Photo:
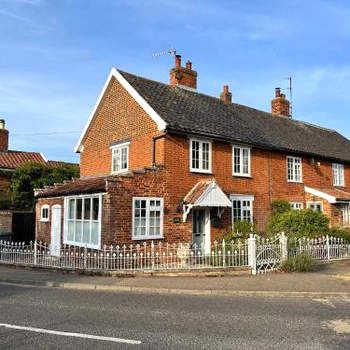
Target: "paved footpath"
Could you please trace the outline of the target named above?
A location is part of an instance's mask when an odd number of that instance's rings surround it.
[[[162,293],[171,294],[245,296],[275,296],[298,297],[337,297],[350,299],[350,260],[334,262],[320,266],[315,272],[307,273],[269,273],[264,275],[254,276],[247,275],[241,276],[227,276],[207,277],[171,277],[167,276],[157,277],[113,277],[89,276],[72,273],[64,273],[60,271],[52,271],[0,265],[0,283],[21,284],[31,286],[57,287],[69,289],[94,290],[122,292]]]

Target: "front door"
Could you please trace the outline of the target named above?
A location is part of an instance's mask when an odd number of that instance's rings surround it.
[[[350,227],[350,208],[349,204],[342,204],[341,208],[342,218],[342,226],[345,227]]]
[[[55,205],[52,207],[51,224],[51,240],[50,251],[51,255],[58,256],[60,256],[61,226],[61,206],[59,205]]]
[[[196,244],[197,248],[200,248],[203,254],[207,254],[210,253],[210,209],[194,209],[193,212],[193,243]]]

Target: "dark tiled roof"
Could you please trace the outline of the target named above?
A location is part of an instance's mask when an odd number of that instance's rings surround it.
[[[21,166],[26,163],[31,162],[38,162],[44,164],[45,164],[45,160],[41,154],[39,153],[34,152],[30,152],[14,151],[10,150],[5,152],[0,152],[0,168],[13,169],[15,169]]]
[[[296,120],[277,116],[252,108],[234,103],[229,105],[224,104],[220,99],[139,77],[119,70],[124,77],[166,122],[168,131],[191,133],[202,135],[234,142],[240,142],[265,148],[307,154],[350,162],[350,141],[335,131],[323,128]]]
[[[97,178],[81,179],[76,179],[76,180],[54,186],[52,188],[41,190],[36,195],[37,198],[44,197],[52,197],[64,195],[81,194],[95,193],[104,192],[106,189],[106,177],[95,177]]]

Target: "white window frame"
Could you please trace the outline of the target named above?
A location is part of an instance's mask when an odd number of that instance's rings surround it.
[[[332,169],[333,185],[339,187],[345,187],[344,170],[344,164],[334,163],[332,165]]]
[[[323,202],[321,201],[310,201],[306,203],[306,208],[312,210],[314,209],[312,209],[309,207],[312,205],[320,205],[321,207],[321,213],[323,213]],[[315,211],[318,212],[315,210],[313,211]]]
[[[346,228],[350,227],[350,205],[348,204],[342,204],[341,208],[341,213],[342,227]]]
[[[40,215],[40,221],[43,222],[49,222],[50,218],[50,206],[46,204],[45,204],[41,206]],[[45,217],[43,216],[43,212],[46,208],[47,212],[47,217]]]
[[[288,156],[286,158],[286,164],[287,180],[288,182],[301,183],[302,183],[303,176],[302,165],[302,157]],[[296,160],[298,160],[300,165],[300,179],[297,180],[296,178],[296,174],[295,167],[297,163],[296,164]],[[292,179],[289,179],[289,175],[288,170],[289,160],[292,160]]]
[[[164,210],[164,202],[163,198],[159,197],[133,197],[132,200],[132,239],[135,240],[142,240],[159,239],[163,239],[163,232]],[[138,200],[146,200],[146,232],[143,236],[135,234],[136,225],[135,224],[135,201],[137,201]],[[150,235],[149,231],[150,225],[150,201],[153,201],[152,200],[156,201],[160,201],[160,234],[158,235]]]
[[[301,202],[290,202],[290,203],[292,210],[303,210],[303,203]]]
[[[241,201],[241,202],[245,201],[249,201],[250,203],[250,208],[249,206],[250,212],[250,222],[253,223],[254,212],[253,208],[254,200],[254,195],[247,195],[231,194],[230,197],[230,199],[232,203],[231,215],[231,219],[232,227],[234,227],[234,210],[233,201]],[[238,220],[242,221],[242,210],[244,210],[245,206],[244,208],[242,205],[241,203],[241,213],[240,216],[241,218]]]
[[[249,147],[240,146],[236,145],[232,145],[232,175],[234,176],[247,177],[251,177],[251,148]],[[239,154],[240,160],[240,165],[239,163],[240,168],[240,172],[235,172],[235,149],[239,149],[240,155]],[[248,172],[246,173],[243,172],[244,165],[243,156],[243,152],[245,149],[248,153]]]
[[[111,163],[111,174],[118,174],[126,172],[129,170],[129,148],[130,142],[123,142],[125,143],[118,144],[110,147],[112,155],[111,153],[112,160]],[[121,170],[115,171],[114,170],[114,155],[116,150],[119,150],[120,156],[119,155],[119,159],[120,165],[119,163],[120,169]],[[122,159],[122,149],[126,149],[127,155],[127,167],[122,169],[121,167]]]
[[[63,243],[69,245],[84,247],[95,249],[101,249],[101,239],[102,217],[102,199],[103,193],[99,193],[97,194],[76,195],[68,196],[64,197],[64,226],[63,239]],[[89,244],[81,242],[71,241],[68,240],[68,231],[69,211],[68,213],[69,207],[69,200],[74,199],[83,199],[85,198],[98,198],[99,200],[98,225],[98,244],[93,244],[89,243]],[[83,208],[82,210],[82,217],[81,221],[84,221],[83,216]],[[90,226],[90,233],[91,231],[91,224]],[[83,231],[81,232],[82,236],[83,236]],[[92,222],[91,218],[89,221]]]
[[[189,146],[190,154],[190,171],[192,172],[205,173],[212,173],[212,142],[213,141],[209,140],[190,138],[190,148]],[[192,151],[192,143],[194,142],[198,142],[199,144],[199,168],[193,168],[192,163],[193,158]],[[203,143],[208,143],[209,147],[209,160],[208,158],[209,164],[209,169],[203,169]]]

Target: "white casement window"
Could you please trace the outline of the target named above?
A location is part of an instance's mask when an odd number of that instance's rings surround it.
[[[342,164],[338,164],[334,163],[332,164],[333,178],[333,185],[336,186],[344,186],[344,165]]]
[[[128,171],[129,155],[129,142],[114,146],[111,147],[112,153],[112,174],[115,174],[123,172]]]
[[[303,208],[303,203],[301,202],[290,202],[291,208],[294,210],[302,210]]]
[[[190,171],[195,172],[211,173],[212,148],[212,144],[210,141],[206,141],[194,139],[190,139]]]
[[[39,219],[43,222],[48,222],[49,220],[49,209],[50,209],[49,205],[43,205],[41,208],[41,219]]]
[[[250,176],[251,160],[251,152],[250,148],[245,147],[233,146],[232,149],[232,153],[233,175],[240,176]]]
[[[314,201],[315,202],[307,202],[307,209],[310,209],[317,212],[323,212],[323,206],[322,202],[318,202]]]
[[[133,199],[133,223],[132,238],[135,240],[152,239],[156,239],[163,238],[163,198],[135,197]]]
[[[302,182],[302,158],[298,157],[287,156],[287,178],[288,182]]]
[[[67,244],[99,249],[101,241],[101,223],[102,201],[102,194],[96,195],[87,195],[67,197],[65,199],[64,237],[64,243]]]
[[[253,222],[253,206],[254,196],[248,195],[250,196],[244,195],[231,195],[230,198],[232,202],[232,224],[233,226],[235,222],[240,221],[246,221]]]

